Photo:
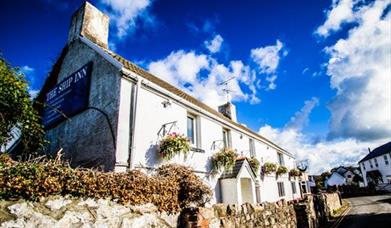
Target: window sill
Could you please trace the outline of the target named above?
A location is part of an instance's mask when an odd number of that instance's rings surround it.
[[[191,149],[190,150],[194,152],[201,153],[205,153],[205,150],[201,149],[202,148],[191,147]]]

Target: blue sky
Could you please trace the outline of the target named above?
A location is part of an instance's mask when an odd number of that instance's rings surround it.
[[[391,74],[390,70],[391,56],[389,1],[329,0],[317,1],[218,1],[98,0],[90,2],[110,16],[111,22],[109,42],[113,50],[213,106],[224,101],[223,86],[218,86],[222,81],[232,78],[228,84],[232,99],[237,107],[239,121],[278,143],[297,155],[298,159],[309,159],[311,171],[315,173],[339,164],[353,164],[366,153],[367,147],[374,147],[391,139]],[[20,66],[22,71],[26,73],[32,91],[39,90],[51,66],[66,42],[71,15],[81,5],[83,1],[54,1],[50,0],[20,1],[3,2],[0,23],[3,33],[0,37],[0,52],[13,66]]]

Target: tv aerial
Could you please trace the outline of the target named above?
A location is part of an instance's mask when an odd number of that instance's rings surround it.
[[[225,87],[221,90],[226,94],[226,97],[227,103],[230,102],[230,93],[235,92],[235,91],[229,89],[228,87],[228,83],[236,77],[233,76],[228,79],[218,84],[218,86],[223,86]]]

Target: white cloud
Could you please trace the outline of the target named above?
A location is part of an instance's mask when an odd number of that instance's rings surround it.
[[[108,10],[110,17],[114,22],[116,26],[117,32],[117,37],[122,38],[128,34],[132,32],[136,25],[136,19],[141,16],[146,21],[150,21],[151,19],[147,12],[146,13],[147,7],[151,5],[151,0],[100,0],[102,4],[108,7]]]
[[[308,123],[308,119],[311,112],[318,104],[318,98],[312,98],[311,100],[305,101],[304,105],[290,120],[283,129],[276,128],[266,125],[259,129],[259,133],[263,136],[271,140],[295,155],[297,161],[308,160],[309,164],[309,174],[319,174],[334,167],[341,165],[356,165],[359,160],[368,153],[368,147],[373,149],[386,142],[383,140],[377,140],[369,142],[363,142],[356,139],[350,138],[342,140],[333,140],[329,141],[325,140],[319,140],[315,141],[310,137],[302,132],[303,127]]]
[[[211,52],[209,53],[216,53],[220,51],[222,44],[224,40],[221,36],[222,35],[216,35],[213,39],[209,41],[205,41],[204,44],[206,48]]]
[[[353,137],[362,140],[368,140],[379,139],[391,136],[391,66],[390,62],[391,56],[391,13],[384,14],[391,1],[376,1],[367,5],[362,5],[354,11],[357,25],[350,29],[346,38],[341,38],[333,45],[326,48],[329,58],[327,66],[327,73],[330,77],[330,87],[336,90],[336,95],[328,105],[332,115],[330,123],[330,138],[343,137]]]
[[[251,70],[249,66],[238,60],[234,61],[230,61],[228,65],[220,63],[210,55],[198,54],[193,51],[189,51],[179,50],[172,53],[163,59],[149,63],[148,67],[149,71],[160,77],[168,82],[185,91],[211,106],[215,108],[220,105],[226,102],[226,95],[222,89],[228,89],[230,92],[230,97],[232,101],[248,101],[251,103],[256,103],[260,101],[256,96],[256,90],[254,85],[256,78],[255,72]],[[247,88],[251,92],[244,92],[240,86]],[[221,83],[231,78],[225,87]]]
[[[283,43],[281,41],[277,40],[275,45],[268,46],[257,48],[251,50],[251,57],[254,62],[258,65],[260,73],[273,74],[276,72],[280,59],[280,57],[281,51],[283,47]],[[287,56],[287,52],[284,51],[283,54]]]
[[[259,73],[267,75],[266,79],[269,83],[265,90],[273,90],[277,88],[275,82],[277,78],[277,70],[281,57],[282,56],[286,56],[289,52],[286,50],[284,50],[284,46],[282,42],[276,39],[276,45],[272,45],[263,47],[255,48],[251,50],[251,57],[253,61],[258,65]]]
[[[24,74],[27,75],[32,73],[36,70],[35,69],[29,66],[25,65],[25,66],[20,67],[20,71]]]
[[[353,9],[354,4],[359,1],[351,0],[333,0],[333,2],[331,8],[327,13],[327,18],[323,25],[319,26],[315,32],[317,35],[325,37],[329,36],[330,32],[339,30],[340,29],[342,24],[345,23],[352,22],[355,18],[354,14]]]
[[[312,111],[315,107],[319,105],[319,99],[315,97],[314,97],[309,100],[305,101],[305,103],[303,107],[302,107],[300,111],[296,112],[294,116],[290,118],[290,121],[285,125],[285,129],[289,129],[302,130],[303,127],[308,124],[309,116]]]

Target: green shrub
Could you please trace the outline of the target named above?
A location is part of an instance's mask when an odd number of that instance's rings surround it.
[[[235,150],[230,148],[225,148],[217,152],[212,156],[212,160],[213,170],[216,171],[220,171],[223,169],[231,169],[235,164],[236,160],[238,156]]]
[[[29,200],[39,200],[40,197],[46,197],[50,195],[69,195],[77,197],[107,198],[123,204],[139,205],[144,204],[151,203],[157,206],[160,211],[174,212],[190,205],[200,206],[209,201],[211,194],[211,190],[192,171],[185,167],[177,165],[167,165],[159,168],[155,175],[149,176],[139,171],[135,170],[125,173],[101,172],[85,169],[75,169],[55,163],[51,161],[44,162],[31,162],[9,163],[0,169],[0,199],[17,199],[21,198]],[[1,158],[0,162],[5,165],[2,161],[6,159]]]
[[[160,141],[159,147],[159,151],[160,155],[163,159],[169,160],[173,158],[176,154],[182,153],[186,156],[187,154],[190,150],[190,143],[188,138],[182,135],[175,133],[171,133],[167,135]]]
[[[11,66],[0,56],[0,146],[7,144],[12,137],[12,130],[17,127],[21,132],[19,153],[18,155],[23,159],[27,159],[39,155],[42,151],[44,143],[44,131],[42,126],[40,123],[40,118],[36,111],[32,105],[32,101],[28,92],[28,85],[23,74],[18,69]]]
[[[260,166],[260,162],[254,157],[250,157],[252,158],[247,158],[248,161],[250,165],[255,172],[256,173],[258,173]]]
[[[262,167],[262,173],[266,175],[270,174],[277,171],[277,164],[270,162],[265,162],[263,166]]]

